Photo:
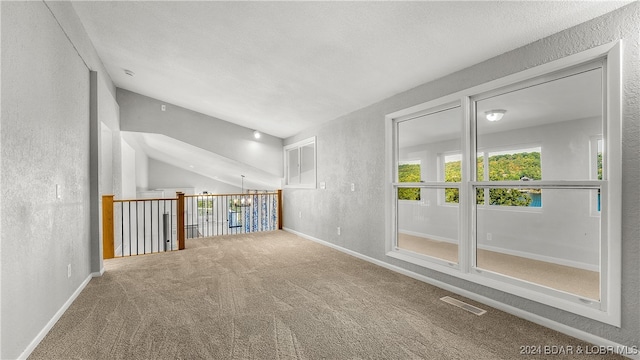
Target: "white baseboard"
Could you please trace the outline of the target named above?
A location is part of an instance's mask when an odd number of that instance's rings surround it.
[[[100,277],[104,274],[105,270],[104,266],[103,268],[102,266],[99,272],[95,272],[91,273],[91,277],[95,278],[96,277]]]
[[[27,359],[33,351],[44,338],[56,323],[62,316],[79,295],[96,273],[93,273],[88,276],[74,292],[70,297],[62,306],[45,326],[31,342],[27,347],[20,355],[17,359]],[[100,270],[103,272],[104,269]]]
[[[494,300],[477,294],[428,277],[359,253],[291,229],[285,227],[283,230],[342,252],[355,257],[426,283],[479,302],[505,312],[532,322],[597,346],[606,348],[632,359],[640,360],[640,355],[637,347],[629,347],[584,331],[568,326],[526,311]],[[627,348],[628,353],[624,353]]]
[[[600,270],[598,265],[591,264],[554,257],[548,256],[522,251],[509,249],[482,244],[479,244],[477,248],[503,254],[521,257],[528,259],[551,263],[554,264],[571,267],[584,270],[599,272]],[[399,233],[413,236],[432,240],[450,243],[457,244],[457,240],[406,230],[401,230]]]

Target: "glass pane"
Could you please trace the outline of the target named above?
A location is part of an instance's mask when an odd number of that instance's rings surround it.
[[[403,161],[399,162],[398,167],[398,182],[421,182],[421,160],[415,160],[413,161]],[[420,188],[400,188],[398,191],[398,200],[420,200]]]
[[[603,140],[598,138],[597,143],[597,152],[596,157],[597,157],[596,161],[597,179],[599,180],[603,180],[603,165],[602,167],[603,161]]]
[[[490,207],[476,206],[476,237],[477,245],[476,261],[478,268],[596,300],[600,300],[600,217],[592,217],[592,198],[597,189],[548,189],[544,190],[545,205],[542,211],[526,211],[512,206]],[[494,191],[501,193],[508,193],[517,190],[523,192],[527,189],[514,189],[500,188],[496,189],[480,188],[481,192]],[[521,197],[512,195],[511,198],[520,201]]]
[[[313,184],[315,181],[315,144],[309,144],[300,148],[301,155],[300,168],[300,180],[301,184]]]
[[[451,109],[440,111],[397,123],[398,153],[397,182],[443,181],[438,178],[442,172],[438,169],[439,157],[444,153],[461,153],[461,135],[462,113],[459,106]]]
[[[483,169],[478,168],[478,181],[497,181],[527,179],[532,180],[585,180],[592,179],[592,159],[590,153],[591,139],[602,135],[603,124],[602,113],[602,69],[598,68],[537,85],[476,101],[477,146],[478,156],[483,158]],[[492,113],[500,113],[504,116],[498,120],[492,117]]]
[[[443,156],[444,162],[444,182],[461,182],[461,154],[452,154]],[[459,203],[459,188],[445,188],[445,203],[454,204]]]
[[[423,199],[419,202],[398,201],[398,226],[398,248],[441,259],[453,263],[458,263],[458,245],[459,239],[458,230],[459,226],[458,207],[444,207],[436,206],[438,194],[444,189],[422,188],[421,192]],[[398,188],[398,196],[402,189]]]
[[[299,170],[298,166],[299,162],[298,156],[299,152],[298,148],[287,150],[288,168],[288,184],[299,184],[300,182]]]

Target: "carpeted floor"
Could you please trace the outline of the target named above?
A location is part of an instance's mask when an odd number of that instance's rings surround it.
[[[572,346],[574,350],[589,344],[502,312],[282,231],[188,240],[186,250],[175,252],[109,260],[105,262],[106,272],[102,278],[94,278],[31,355],[30,359],[450,359],[484,359],[547,358],[520,354],[524,346]],[[485,315],[477,316],[438,300],[447,295],[466,301],[489,311]],[[580,356],[553,356],[555,360]]]

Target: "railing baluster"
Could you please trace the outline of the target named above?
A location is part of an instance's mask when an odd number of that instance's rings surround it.
[[[124,231],[124,203],[120,203],[121,205],[121,228],[120,251],[121,255],[119,256],[124,256]]]
[[[129,230],[129,234],[128,241],[129,239],[128,255],[131,256],[132,256],[132,236],[133,238],[132,231],[132,202],[129,202],[128,223]]]
[[[143,208],[143,227],[142,225],[143,231],[143,254],[146,254],[146,202],[144,201],[142,202]]]

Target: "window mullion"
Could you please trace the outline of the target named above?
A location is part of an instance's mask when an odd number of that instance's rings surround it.
[[[461,185],[459,191],[459,221],[460,225],[458,230],[460,239],[459,244],[459,264],[461,272],[466,273],[470,271],[473,262],[472,255],[474,252],[473,248],[472,223],[472,205],[473,203],[469,183],[473,179],[472,174],[475,170],[475,166],[469,159],[476,156],[471,154],[473,153],[475,136],[475,129],[473,115],[475,113],[473,104],[469,96],[464,96],[461,101],[463,110],[461,119],[462,123],[461,150],[462,155],[461,172]]]

